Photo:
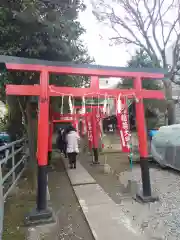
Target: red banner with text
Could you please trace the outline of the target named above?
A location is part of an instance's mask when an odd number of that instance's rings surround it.
[[[130,144],[129,146],[130,138],[129,124],[128,119],[128,108],[126,103],[125,98],[121,97],[116,101],[117,103],[117,116],[118,132],[120,135],[122,148],[122,152],[124,152],[129,153],[130,151]]]
[[[87,133],[89,145],[89,147],[91,150],[93,146],[93,142],[92,127],[91,114],[87,114],[85,118],[86,124]]]
[[[96,109],[96,122],[98,134],[98,137],[101,137],[102,134],[101,129],[101,123],[102,115],[100,111],[100,109]]]

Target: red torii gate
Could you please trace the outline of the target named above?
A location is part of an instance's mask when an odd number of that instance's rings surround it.
[[[73,108],[75,109],[75,113],[65,113],[65,114],[54,112],[51,114],[52,122],[51,126],[50,127],[49,144],[49,148],[50,152],[48,153],[49,155],[49,161],[51,158],[52,140],[53,129],[52,124],[55,123],[65,122],[68,123],[70,122],[76,125],[75,123],[75,119],[80,118],[84,118],[85,122],[86,122],[88,116],[90,116],[91,120],[93,136],[93,150],[92,148],[94,155],[94,164],[98,164],[99,163],[98,158],[98,150],[97,152],[98,146],[98,142],[99,134],[97,134],[97,126],[96,118],[93,117],[93,115],[100,114],[99,110],[100,108],[102,113],[102,110],[103,106],[100,106],[96,105],[90,106],[86,105],[85,108],[86,109],[91,109],[91,112],[79,113],[76,112],[77,109],[81,109],[83,107],[81,106],[74,106]],[[105,115],[101,113],[100,115],[101,119],[103,117],[105,117]],[[82,132],[80,132],[81,137],[82,136]],[[97,112],[97,108],[99,108],[98,110]],[[99,131],[100,133],[100,128]],[[67,118],[69,119],[66,119]],[[84,126],[83,127],[84,129]]]
[[[138,71],[136,69],[128,71],[127,68],[110,67],[91,65],[80,65],[57,62],[44,61],[35,59],[29,59],[4,56],[0,56],[0,62],[5,63],[7,70],[32,71],[40,72],[40,84],[36,85],[6,85],[6,91],[7,95],[28,95],[39,96],[39,106],[38,129],[38,180],[37,203],[36,211],[32,212],[29,217],[29,221],[45,220],[50,221],[52,213],[47,207],[47,201],[46,197],[47,189],[47,170],[48,148],[49,114],[49,100],[50,96],[69,96],[78,97],[82,96],[91,97],[96,97],[108,94],[108,95],[116,98],[120,94],[129,96],[129,98],[135,96],[139,101],[136,102],[136,119],[139,141],[140,162],[142,179],[143,191],[142,193],[137,195],[141,200],[147,202],[157,200],[152,197],[151,191],[149,171],[148,162],[147,135],[145,127],[144,110],[143,99],[147,98],[164,99],[164,93],[157,90],[148,90],[142,89],[142,81],[144,78],[157,79],[162,79],[165,75],[159,70],[155,73],[150,71],[150,69],[142,69]],[[58,86],[49,85],[49,74],[52,73],[91,76],[91,84],[90,88],[57,87]],[[126,77],[134,79],[134,89],[99,89],[99,77]]]

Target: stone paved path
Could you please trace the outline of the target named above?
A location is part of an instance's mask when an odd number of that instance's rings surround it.
[[[70,180],[84,214],[90,227],[94,237],[97,240],[108,240],[112,239],[115,240],[119,240],[122,235],[122,239],[131,240],[143,240],[147,239],[137,226],[133,222],[130,218],[125,215],[121,206],[117,205],[100,186],[99,184],[94,182],[92,177],[88,174],[87,170],[78,163],[76,169],[69,169],[69,168],[65,158],[64,161],[68,174]]]

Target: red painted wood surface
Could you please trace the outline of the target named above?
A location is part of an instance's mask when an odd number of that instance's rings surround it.
[[[143,69],[142,72],[131,72],[119,70],[104,69],[98,68],[100,69],[94,68],[88,68],[82,67],[82,68],[67,66],[47,66],[41,65],[25,64],[19,63],[21,64],[10,63],[6,63],[6,68],[10,70],[14,70],[31,71],[41,71],[45,68],[48,72],[55,73],[66,74],[77,75],[106,77],[125,77],[129,78],[129,77],[133,78],[136,77],[147,78],[160,79],[164,77],[164,74],[160,73],[155,73],[143,72]]]
[[[136,123],[138,136],[139,142],[139,148],[140,156],[144,158],[145,160],[148,156],[148,147],[147,136],[146,125],[144,111],[144,105],[142,97],[138,102],[135,103],[136,115]],[[139,91],[141,91],[142,87],[142,83],[141,78],[138,77],[134,83],[134,87]]]
[[[121,100],[121,103],[122,107],[121,112],[117,113],[117,114],[118,132],[120,136],[121,141],[122,151],[123,152],[129,153],[130,151],[130,144],[129,146],[130,139],[129,124],[129,120],[128,111],[125,98],[122,96],[120,100]]]
[[[91,150],[93,146],[93,137],[92,133],[93,135],[92,130],[92,121],[91,116],[89,113],[88,116],[87,114],[85,118],[87,133],[88,139],[89,149]]]
[[[84,96],[88,98],[89,97],[101,97],[101,98],[106,95],[114,97],[116,97],[120,94],[129,96],[127,97],[132,99],[135,95],[137,98],[144,98],[153,99],[151,98],[158,99],[164,99],[164,94],[162,91],[158,90],[149,90],[143,89],[139,90],[131,89],[99,89],[98,88],[96,92],[92,90],[90,89],[92,88],[81,88],[61,87],[57,87],[50,85],[49,88],[49,96],[63,96],[61,95],[68,96],[70,95],[74,97],[79,97]],[[19,85],[6,85],[6,94],[9,95],[28,95],[39,96],[40,92],[40,86],[38,85],[31,86]]]
[[[40,93],[39,106],[38,126],[38,140],[37,138],[38,144],[38,165],[41,166],[47,165],[48,157],[48,149],[49,129],[49,96],[48,92],[49,76],[48,72],[44,69],[41,73],[40,78],[41,89]]]

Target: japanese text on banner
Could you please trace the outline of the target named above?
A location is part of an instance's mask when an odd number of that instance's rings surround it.
[[[129,152],[130,150],[129,142],[130,140],[130,136],[128,120],[128,112],[124,97],[120,99],[121,103],[121,111],[119,112],[117,112],[117,119],[119,132],[121,140],[122,150],[124,152]]]
[[[90,116],[86,116],[86,125],[88,138],[89,146],[90,149],[92,149],[93,138],[92,133],[91,116],[90,118]]]

